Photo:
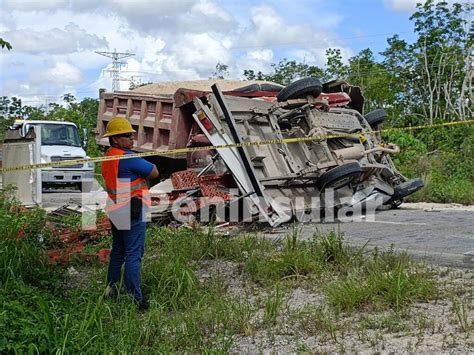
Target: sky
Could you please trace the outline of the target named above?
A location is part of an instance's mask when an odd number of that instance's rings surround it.
[[[79,99],[86,97],[98,98],[99,88],[112,89],[111,60],[94,52],[118,52],[135,54],[123,60],[120,85],[122,90],[128,90],[130,78],[137,82],[208,79],[213,73],[218,62],[229,66],[229,79],[242,79],[243,69],[251,69],[266,73],[271,72],[271,65],[283,58],[320,66],[325,65],[325,51],[329,48],[339,48],[345,61],[365,48],[370,48],[376,55],[387,47],[386,39],[396,34],[409,42],[414,41],[413,26],[409,18],[415,9],[416,0],[212,0],[0,0],[0,37],[10,42],[13,50],[0,49],[0,96],[14,96],[22,98],[23,104],[37,106],[60,101],[61,95],[71,93]]]

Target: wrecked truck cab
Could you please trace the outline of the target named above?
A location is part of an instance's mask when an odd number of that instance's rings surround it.
[[[287,201],[285,212],[293,216],[300,211],[316,209],[322,206],[321,196],[329,189],[334,195],[330,203],[336,207],[360,205],[378,199],[378,207],[397,205],[406,194],[397,194],[403,184],[408,183],[413,189],[403,188],[404,192],[414,192],[422,186],[419,180],[409,182],[396,169],[389,155],[399,153],[399,146],[382,143],[380,135],[373,131],[369,121],[357,110],[351,107],[351,94],[359,100],[353,107],[361,108],[364,103],[360,91],[344,83],[346,92],[322,93],[318,80],[312,80],[302,79],[303,85],[295,85],[277,98],[278,102],[264,102],[224,95],[214,86],[212,94],[206,97],[206,105],[198,98],[193,99],[199,114],[194,115],[196,122],[212,122],[211,129],[201,123],[200,127],[215,146],[226,143],[255,143],[245,147],[248,157],[241,155],[241,159],[250,161],[249,175],[255,175],[269,201],[291,199],[300,201]],[[273,144],[260,145],[256,143],[275,139]],[[230,159],[223,153],[219,153],[222,159]],[[226,164],[231,171],[236,165]],[[215,131],[221,132],[221,137],[216,137]]]
[[[182,215],[198,214],[210,205],[221,204],[228,208],[234,204],[247,210],[247,218],[237,217],[238,221],[258,218],[273,226],[289,221],[309,211],[315,211],[318,217],[321,209],[353,206],[365,208],[371,203],[377,207],[397,206],[405,196],[421,187],[420,180],[409,181],[398,172],[389,156],[399,151],[398,146],[383,143],[369,119],[362,114],[363,98],[360,88],[338,81],[322,84],[315,78],[305,78],[284,88],[269,82],[239,82],[221,81],[211,87],[214,81],[181,82],[148,85],[130,92],[102,93],[97,131],[99,144],[108,145],[107,141],[100,138],[108,120],[117,115],[127,117],[138,132],[135,147],[136,151],[162,151],[159,156],[152,157],[160,170],[161,176],[171,176],[172,188],[166,197],[168,202],[185,201],[187,205]],[[170,154],[165,152],[182,148],[192,148],[184,153]],[[155,205],[162,205],[162,194],[155,198]],[[220,145],[228,148],[218,149],[211,148]],[[222,219],[230,220],[227,213]]]

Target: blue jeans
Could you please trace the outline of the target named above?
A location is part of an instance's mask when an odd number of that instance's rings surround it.
[[[108,269],[107,281],[109,286],[117,286],[120,280],[122,264],[125,264],[124,271],[124,280],[127,291],[137,302],[141,301],[143,297],[141,290],[141,261],[144,254],[144,247],[146,231],[146,222],[139,218],[137,219],[131,219],[130,226],[130,230],[118,230],[112,222],[112,234],[113,240]]]

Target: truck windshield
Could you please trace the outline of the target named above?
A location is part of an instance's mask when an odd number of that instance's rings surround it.
[[[77,127],[72,125],[66,124],[45,124],[41,123],[41,145],[54,145],[73,146],[80,147],[81,145],[80,139]]]

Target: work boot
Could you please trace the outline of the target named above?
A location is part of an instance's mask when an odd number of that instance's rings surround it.
[[[149,304],[148,300],[144,297],[140,300],[135,302],[137,305],[137,309],[140,311],[144,312],[148,310],[149,308]]]

